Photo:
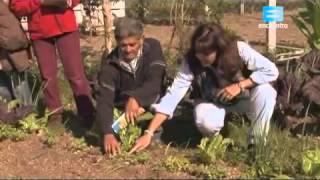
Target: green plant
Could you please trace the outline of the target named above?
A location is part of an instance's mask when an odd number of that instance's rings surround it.
[[[265,145],[256,150],[255,154],[251,154],[252,162],[248,161],[246,162],[251,168],[255,169],[255,173],[256,177],[260,177],[275,178],[281,175],[287,175],[295,177],[300,177],[297,175],[301,175],[300,167],[301,157],[302,152],[306,149],[310,149],[315,148],[316,142],[309,138],[304,137],[300,138],[296,138],[291,135],[289,131],[285,130],[285,131],[281,130],[277,127],[271,126],[270,130],[268,134],[268,139]],[[250,154],[247,156],[250,157]]]
[[[146,152],[140,152],[132,156],[127,157],[129,162],[131,163],[129,164],[146,164],[151,158],[151,156],[149,152],[145,151]]]
[[[320,150],[318,149],[314,150],[308,150],[302,153],[302,169],[305,174],[311,176],[320,178]]]
[[[232,146],[231,150],[226,152],[226,154],[223,160],[228,162],[231,165],[236,166],[240,164],[238,163],[244,163],[248,157],[247,152],[247,151],[244,147],[237,144],[233,145],[235,146]]]
[[[23,131],[17,128],[10,126],[11,125],[0,124],[0,140],[9,139],[16,141],[18,141],[22,140],[26,137],[26,133]]]
[[[121,141],[121,149],[123,152],[127,152],[131,149],[135,142],[141,134],[141,129],[140,127],[136,125],[132,125],[130,122],[125,128],[119,130],[119,137]],[[153,116],[150,112],[146,112],[138,117],[137,121],[140,122],[138,121],[150,120]],[[118,119],[123,113],[121,110],[114,108],[113,113],[113,115],[114,119]]]
[[[173,78],[175,73],[176,73],[179,63],[178,61],[178,57],[176,53],[175,53],[171,50],[167,48],[164,51],[164,56],[166,60],[167,66],[167,77],[169,78]],[[172,83],[168,83],[167,86],[170,84]]]
[[[128,6],[129,13],[130,15],[143,21],[150,13],[150,9],[149,7],[151,3],[150,4],[150,0],[132,0],[128,3],[127,7]]]
[[[56,145],[57,140],[58,140],[56,136],[52,133],[50,132],[46,129],[45,132],[45,138],[43,143],[47,145],[48,147],[52,147],[55,143]]]
[[[141,128],[140,128],[137,126],[130,124],[125,128],[124,128],[119,131],[119,135],[121,142],[121,150],[124,152],[129,152],[130,150],[134,144],[136,140],[141,134]]]
[[[198,146],[198,154],[200,161],[208,164],[214,162],[219,156],[223,156],[226,151],[226,150],[229,145],[233,145],[234,143],[231,139],[227,138],[223,138],[222,135],[216,135],[209,139],[210,138],[203,138]]]
[[[116,108],[114,108],[113,111],[113,117],[114,119],[118,119],[122,114],[123,112]]]
[[[214,0],[216,1],[208,0],[203,0],[203,2],[205,6],[203,9],[205,17],[206,22],[212,22],[221,23],[221,21],[223,17],[225,8],[226,8],[226,4],[225,4],[224,0]]]
[[[87,149],[88,147],[88,146],[86,142],[84,137],[80,138],[73,138],[71,143],[70,147],[72,151],[82,151]]]
[[[294,22],[302,33],[305,35],[311,48],[313,48],[320,49],[320,1],[318,0],[305,0],[305,7],[307,8],[302,11],[300,11],[298,16],[291,16]]]
[[[13,100],[12,100],[8,102],[7,106],[8,110],[11,110],[18,106],[20,103],[21,105],[21,101],[17,99]]]
[[[183,171],[187,170],[190,165],[190,163],[188,159],[183,156],[179,155],[175,155],[177,156],[169,156],[165,159],[164,164],[165,168],[169,171],[174,172],[179,171]]]
[[[187,168],[187,171],[188,173],[197,177],[208,179],[225,178],[227,175],[226,171],[223,168],[215,166],[216,165],[202,165],[204,164],[197,165],[193,164]]]
[[[45,128],[47,120],[46,118],[37,118],[37,114],[33,113],[32,113],[19,122],[20,125],[22,130],[28,133],[36,132],[40,130]]]

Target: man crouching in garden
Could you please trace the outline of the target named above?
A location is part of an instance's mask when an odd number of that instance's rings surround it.
[[[115,32],[115,38],[117,42],[117,46],[106,58],[102,60],[102,66],[99,75],[99,87],[97,95],[97,121],[99,122],[104,134],[104,149],[106,153],[114,155],[120,153],[120,144],[115,136],[112,128],[113,118],[113,111],[114,107],[120,108],[124,110],[127,121],[134,123],[141,112],[142,108],[144,109],[148,108],[151,104],[156,102],[160,97],[163,79],[165,74],[165,61],[159,41],[149,38],[144,38],[143,33],[143,25],[138,20],[127,18],[122,18],[116,23]]]

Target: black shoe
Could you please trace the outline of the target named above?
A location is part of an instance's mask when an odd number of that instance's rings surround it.
[[[81,117],[80,115],[79,120],[79,122],[82,127],[87,130],[90,130],[92,127],[94,122],[94,118],[95,119],[93,115],[89,115],[91,116]]]

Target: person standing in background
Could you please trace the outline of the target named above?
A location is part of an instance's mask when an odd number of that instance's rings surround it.
[[[80,50],[80,38],[73,9],[72,8],[80,3],[80,0],[11,0],[10,5],[13,12],[18,16],[27,16],[28,22],[28,29],[42,78],[44,82],[44,98],[45,104],[49,109],[55,113],[49,117],[48,124],[49,128],[61,127],[62,115],[62,107],[59,94],[57,74],[58,70],[57,61],[57,56],[56,52],[58,52],[64,68],[64,72],[66,77],[70,83],[72,88],[76,103],[78,112],[81,118],[81,124],[89,128],[92,124],[94,108],[91,99],[91,90],[88,82],[85,76],[84,67]],[[60,129],[60,133],[64,132]]]
[[[12,13],[9,9],[8,5],[8,1],[4,1],[0,0],[0,124],[3,123],[16,124],[20,120],[25,117],[33,111],[33,107],[31,104],[31,93],[27,79],[27,73],[30,66],[29,55],[28,51],[29,43],[27,38],[22,29],[19,21]],[[9,102],[13,100],[19,100],[19,105],[13,108],[8,107]],[[14,81],[14,79],[18,79],[20,81]]]

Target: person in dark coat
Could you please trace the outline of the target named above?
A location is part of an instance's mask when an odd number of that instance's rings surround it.
[[[117,47],[103,60],[98,79],[99,85],[97,96],[97,121],[99,122],[104,135],[104,149],[107,153],[115,155],[120,152],[120,145],[114,134],[112,127],[113,119],[113,108],[118,107],[124,109],[126,120],[133,123],[144,109],[148,109],[150,105],[160,99],[162,86],[165,73],[165,62],[160,43],[158,40],[151,38],[144,38],[143,33],[143,25],[137,20],[128,18],[118,19],[115,29],[115,38],[117,42]]]

